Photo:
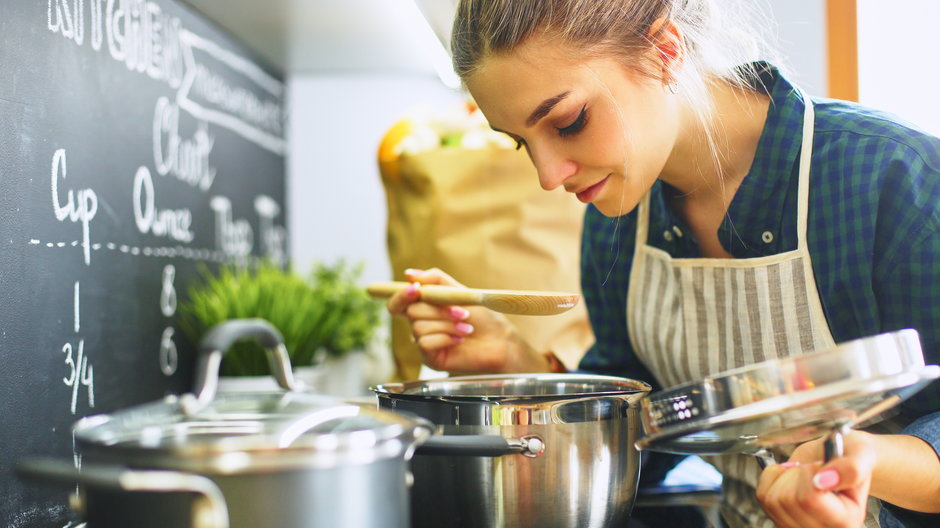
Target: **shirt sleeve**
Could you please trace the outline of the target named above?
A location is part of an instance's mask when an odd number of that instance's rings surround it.
[[[884,241],[875,251],[876,264],[873,288],[878,301],[882,331],[912,328],[918,330],[926,364],[940,364],[940,257],[940,231],[937,220],[940,216],[940,172],[933,163],[915,163],[895,172],[890,193],[881,200],[881,229],[876,238]],[[900,405],[903,416],[911,422],[900,432],[923,439],[940,455],[940,382],[935,381]],[[903,509],[882,501],[880,520],[882,528],[924,528],[940,526],[940,514],[927,514]]]
[[[881,528],[928,528],[940,526],[940,514],[926,514],[903,509],[883,502],[880,517]],[[940,457],[940,411],[924,416],[916,420],[905,428],[902,433],[920,438],[929,444]]]
[[[912,327],[918,331],[926,364],[940,364],[940,233],[931,228],[926,228],[907,240],[906,248],[886,265],[891,270],[876,281],[875,290],[881,315],[882,332]],[[935,381],[900,405],[907,420],[914,420],[920,417],[940,410],[940,383]]]

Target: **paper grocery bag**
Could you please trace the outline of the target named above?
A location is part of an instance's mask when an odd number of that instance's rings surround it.
[[[585,206],[561,188],[548,192],[540,187],[535,169],[525,152],[496,147],[476,150],[443,147],[379,162],[388,205],[387,242],[394,280],[404,280],[404,269],[439,267],[465,285],[476,288],[580,292],[579,274],[580,236]],[[583,301],[562,315],[544,316],[506,315],[536,350],[554,352],[569,369],[574,368],[594,340]],[[399,381],[417,379],[421,366],[420,352],[411,341],[411,333],[407,319],[395,317],[392,324],[392,343]]]

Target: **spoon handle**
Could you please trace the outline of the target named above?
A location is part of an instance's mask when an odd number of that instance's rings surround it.
[[[483,305],[484,290],[437,285],[422,285],[420,289],[421,293],[421,300],[434,304],[475,305]],[[367,288],[368,293],[375,298],[387,298],[407,288],[410,283],[401,281],[394,282],[381,282],[370,284]]]

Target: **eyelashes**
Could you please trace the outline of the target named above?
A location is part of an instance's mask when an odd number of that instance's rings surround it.
[[[560,136],[565,137],[576,134],[583,129],[587,122],[586,103],[582,108],[577,118],[569,125],[565,127],[557,129]]]
[[[582,107],[576,119],[570,125],[560,128],[556,128],[560,137],[565,137],[572,136],[580,132],[586,125],[588,120],[588,116],[585,103]],[[523,139],[511,136],[516,143],[515,150],[519,150],[525,146],[527,142]]]

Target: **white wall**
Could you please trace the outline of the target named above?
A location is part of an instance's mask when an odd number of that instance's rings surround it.
[[[443,106],[457,102],[459,94],[445,88],[436,77],[404,74],[400,76],[334,74],[330,75],[296,75],[289,79],[290,115],[289,129],[291,150],[288,166],[288,220],[292,258],[299,271],[305,271],[315,258],[330,261],[340,257],[367,261],[363,282],[388,279],[391,275],[385,244],[386,211],[384,193],[377,169],[376,151],[382,135],[408,108],[417,105]],[[813,95],[826,95],[825,56],[825,0],[765,0],[776,22],[781,53],[788,59],[793,77]]]
[[[860,0],[858,12],[859,20],[859,98],[861,103],[896,114],[933,134],[940,135],[940,104],[936,103],[936,91],[940,81],[940,70],[935,66],[940,54],[940,33],[936,30],[940,19],[940,3],[935,0],[895,0],[891,2],[880,0]]]
[[[826,0],[765,0],[769,6],[769,12],[775,23],[777,30],[777,45],[789,68],[791,80],[797,83],[811,95],[824,97],[828,95],[826,39]]]

